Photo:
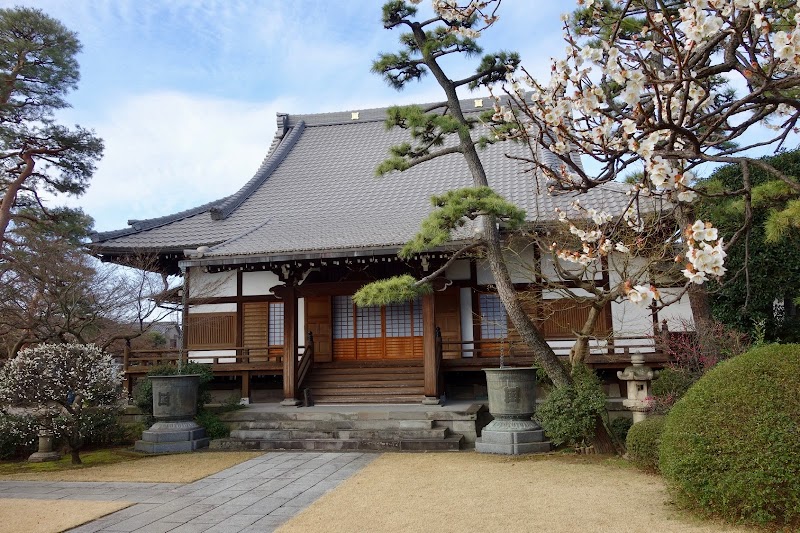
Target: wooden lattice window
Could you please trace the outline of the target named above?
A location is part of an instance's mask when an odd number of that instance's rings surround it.
[[[507,314],[505,309],[497,294],[485,293],[479,295],[481,339],[502,339],[507,338],[508,334]]]
[[[357,319],[356,330],[357,338],[378,338],[382,336],[381,306],[371,306],[369,307],[357,307],[356,311]]]
[[[351,296],[335,296],[333,299],[333,330],[332,334],[334,339],[345,339],[354,337],[353,303]]]
[[[422,356],[422,315],[420,300],[384,306],[358,307],[354,305],[350,296],[335,296],[332,303],[333,313],[332,321],[333,327],[333,356],[342,359],[399,358],[415,358]]]
[[[268,342],[270,346],[282,346],[284,343],[284,306],[283,302],[269,302],[269,329]]]
[[[385,323],[386,337],[403,337],[422,336],[422,316],[421,303],[419,299],[415,299],[414,301],[387,305],[385,308]]]
[[[189,313],[188,318],[187,329],[187,345],[189,349],[219,349],[235,347],[236,331],[236,313]]]
[[[386,337],[408,337],[412,336],[411,303],[409,302],[387,305],[385,309],[386,317]]]

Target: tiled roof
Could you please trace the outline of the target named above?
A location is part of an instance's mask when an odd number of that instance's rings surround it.
[[[374,170],[387,156],[389,147],[408,140],[408,132],[397,128],[387,131],[384,125],[386,108],[349,112],[308,115],[278,115],[278,134],[267,157],[252,179],[238,192],[226,198],[169,216],[143,221],[132,221],[132,228],[96,234],[94,247],[99,253],[143,249],[179,250],[209,245],[204,257],[223,257],[285,255],[342,250],[395,248],[410,239],[418,229],[420,222],[431,210],[430,196],[473,184],[462,155],[456,153],[441,157],[403,172],[394,172],[378,179]],[[554,220],[556,207],[567,208],[576,194],[547,195],[543,179],[532,173],[525,173],[520,163],[505,154],[525,155],[524,147],[516,143],[498,143],[480,151],[490,184],[498,193],[526,210],[531,222]],[[628,199],[619,187],[594,188],[580,197],[582,203],[619,214]],[[467,111],[473,110],[473,99],[462,102]],[[461,237],[470,234],[471,228],[466,226]]]

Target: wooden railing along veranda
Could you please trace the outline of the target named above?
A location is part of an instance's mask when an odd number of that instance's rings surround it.
[[[182,360],[208,364],[212,364],[212,371],[216,373],[234,371],[257,371],[261,370],[279,373],[283,370],[283,346],[267,346],[254,347],[250,346],[210,350],[185,350],[182,354],[180,349],[159,349],[133,350],[126,348],[123,355],[123,365],[125,373],[142,374],[148,373],[151,367],[166,364],[176,364]],[[298,346],[298,356],[302,355],[306,350],[304,346]]]
[[[485,366],[499,362],[501,354],[506,365],[527,365],[533,363],[533,352],[520,339],[488,339],[473,341],[441,341],[442,365],[445,369],[469,368],[475,366]],[[589,342],[589,353],[586,359],[588,365],[599,368],[608,367],[622,367],[630,363],[631,354],[639,353],[644,356],[646,362],[658,365],[666,363],[669,359],[660,343],[654,337],[640,336],[621,336],[605,338],[592,338]],[[576,339],[564,337],[546,339],[558,357],[567,359]]]

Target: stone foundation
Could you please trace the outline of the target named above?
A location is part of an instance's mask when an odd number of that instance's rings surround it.
[[[161,421],[154,424],[150,429],[143,432],[141,440],[136,441],[134,450],[146,453],[165,453],[188,452],[209,446],[209,439],[205,437],[205,430],[194,422],[190,421],[169,422]]]

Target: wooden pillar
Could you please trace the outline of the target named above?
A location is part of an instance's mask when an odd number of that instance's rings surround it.
[[[179,354],[179,364],[183,364],[184,362],[188,362],[188,323],[189,307],[188,302],[190,295],[190,268],[188,267],[183,268],[183,278],[181,320],[182,321],[181,344]]]
[[[424,294],[422,298],[423,345],[424,379],[424,391],[425,397],[422,403],[427,404],[435,405],[439,404],[438,384],[439,378],[439,367],[437,359],[435,328],[435,315],[434,294]]]
[[[284,343],[283,366],[283,377],[284,399],[281,404],[287,406],[296,406],[300,403],[297,399],[297,356],[298,352],[297,333],[298,312],[297,299],[297,292],[295,287],[288,284],[283,293],[282,299],[284,303]]]
[[[241,375],[242,382],[241,391],[241,399],[247,399],[248,403],[250,403],[250,371],[244,371]]]

